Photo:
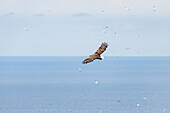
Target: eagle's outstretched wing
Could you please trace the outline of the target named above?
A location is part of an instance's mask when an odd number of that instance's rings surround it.
[[[92,57],[88,57],[90,58],[87,58],[81,63],[86,64],[91,62],[96,59]]]
[[[101,44],[101,45],[95,53],[96,54],[100,55],[105,51],[108,46],[109,45],[105,42]]]
[[[95,53],[89,56],[90,57],[86,59],[81,63],[85,64],[89,63],[96,59],[100,59],[100,55],[105,51],[108,45],[108,44],[104,42],[104,43],[101,44],[101,45]]]

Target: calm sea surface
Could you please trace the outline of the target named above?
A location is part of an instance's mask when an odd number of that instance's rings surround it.
[[[101,110],[104,113],[164,113],[162,112],[170,113],[170,57],[107,57],[102,61],[96,61],[90,64],[85,65],[81,64],[82,60],[87,57],[0,57],[0,113],[100,113]],[[96,79],[100,84],[94,84]]]

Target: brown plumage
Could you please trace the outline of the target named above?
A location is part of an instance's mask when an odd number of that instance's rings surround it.
[[[102,60],[102,59],[100,55],[105,51],[108,46],[109,45],[105,42],[101,44],[101,45],[94,54],[90,55],[89,58],[86,59],[81,63],[85,64],[89,63],[96,59]]]

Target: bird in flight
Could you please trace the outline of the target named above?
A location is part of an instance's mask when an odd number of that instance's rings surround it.
[[[87,58],[81,63],[85,64],[89,63],[96,59],[97,59],[101,60],[105,58],[102,56],[100,56],[106,49],[108,46],[109,45],[105,42],[104,41],[94,54],[90,55],[89,58]]]

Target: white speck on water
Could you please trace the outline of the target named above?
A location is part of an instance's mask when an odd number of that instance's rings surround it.
[[[147,100],[148,98],[147,97],[143,97],[143,100]]]
[[[141,104],[136,104],[137,107],[141,106],[139,105]]]
[[[79,70],[80,73],[82,69],[81,68],[77,69]]]
[[[99,83],[96,79],[95,82],[95,84],[99,85]]]
[[[166,107],[163,111],[164,112],[168,111],[167,110]]]

